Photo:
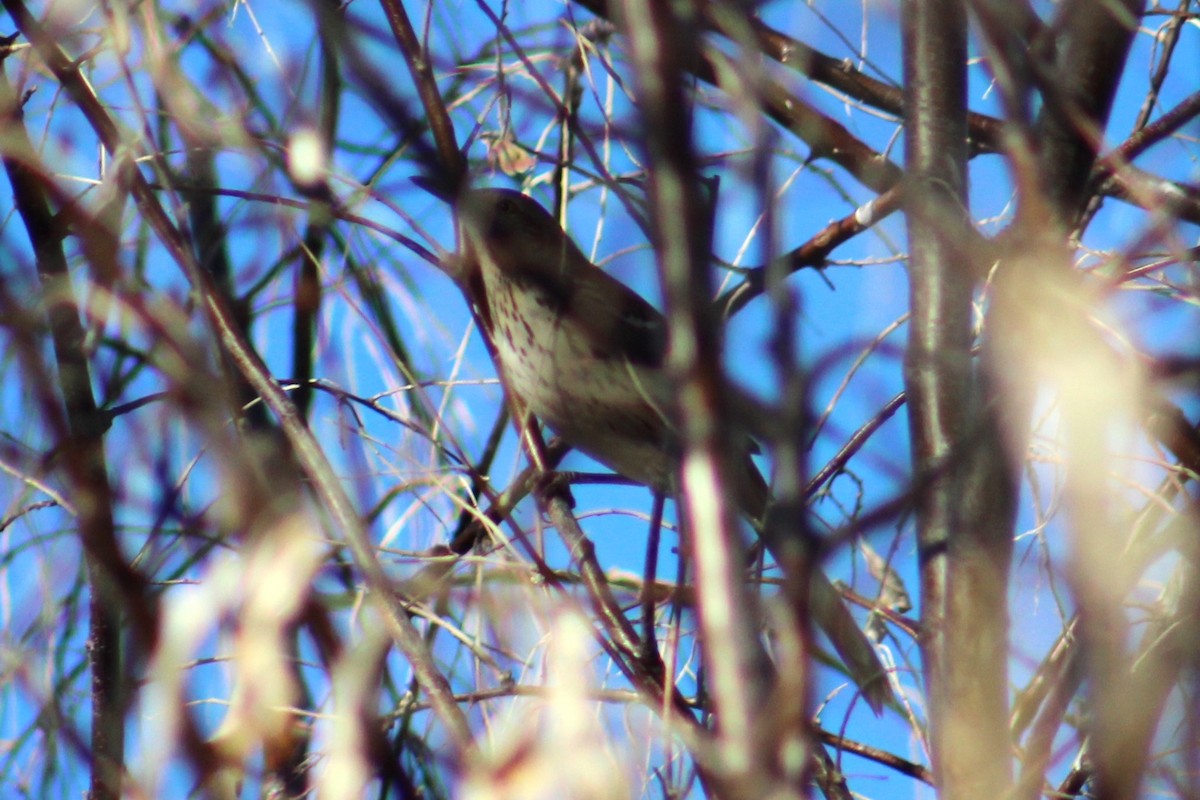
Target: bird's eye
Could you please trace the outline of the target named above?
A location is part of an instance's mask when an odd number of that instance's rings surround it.
[[[516,212],[516,205],[514,201],[506,198],[499,201],[497,205],[497,210],[502,213],[509,214]]]

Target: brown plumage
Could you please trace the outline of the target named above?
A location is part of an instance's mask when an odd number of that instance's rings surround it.
[[[494,343],[505,385],[518,412],[533,413],[568,443],[627,478],[666,494],[674,494],[682,449],[672,422],[674,389],[664,370],[667,332],[665,317],[633,291],[592,264],[540,203],[515,191],[483,188],[463,195],[458,208],[466,269],[481,282],[482,298],[480,313]],[[815,571],[811,597],[813,612],[872,706],[878,710],[891,695],[880,661],[825,575]],[[769,501],[769,489],[751,460],[749,440],[734,491],[740,510],[760,529]]]

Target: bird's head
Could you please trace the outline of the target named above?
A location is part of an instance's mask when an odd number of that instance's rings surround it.
[[[502,272],[512,273],[517,271],[542,270],[561,274],[574,268],[579,261],[587,259],[562,229],[552,215],[533,199],[514,190],[489,188],[469,191],[459,200],[458,211],[461,240],[469,262],[479,264],[486,262],[493,264]]]

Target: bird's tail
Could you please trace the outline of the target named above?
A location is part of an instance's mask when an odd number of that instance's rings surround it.
[[[812,565],[810,579],[809,610],[813,618],[828,638],[843,664],[848,675],[859,688],[871,708],[878,713],[894,699],[886,671],[872,643],[863,632],[839,593],[818,565]],[[770,516],[771,497],[769,487],[747,453],[744,468],[739,471],[739,484],[736,488],[740,508],[750,520],[774,559],[786,573],[798,557],[813,550],[804,540],[806,533],[801,530],[788,530],[788,521]]]

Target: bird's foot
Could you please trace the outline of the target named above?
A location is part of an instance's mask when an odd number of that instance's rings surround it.
[[[571,509],[575,508],[575,501],[570,489],[571,474],[557,471],[542,472],[538,477],[534,488],[537,495],[544,500],[549,500],[553,498],[562,498]]]

